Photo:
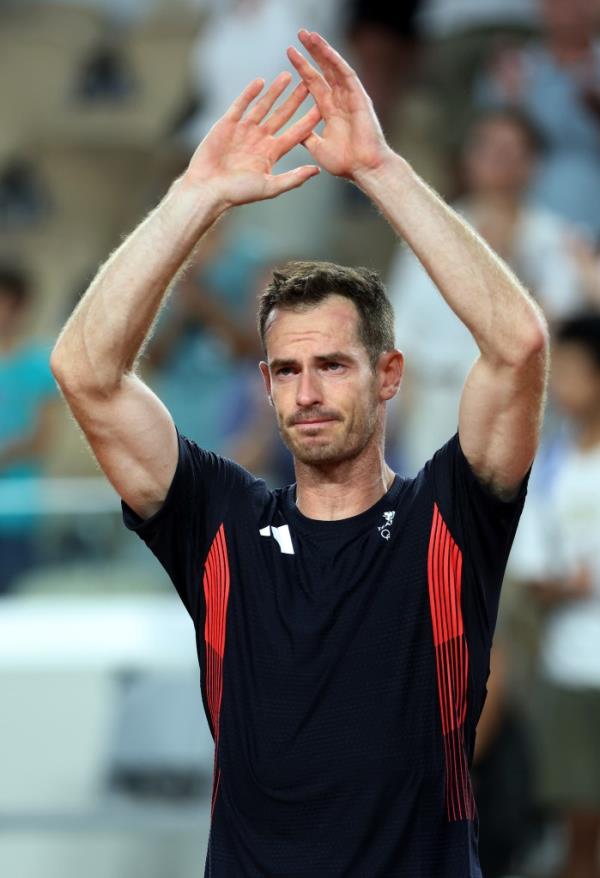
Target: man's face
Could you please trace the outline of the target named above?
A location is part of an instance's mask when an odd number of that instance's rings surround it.
[[[366,349],[358,337],[359,316],[354,302],[333,293],[321,303],[306,310],[274,309],[269,316],[265,338],[269,364],[261,363],[261,370],[277,415],[279,429],[283,440],[295,458],[306,464],[334,463],[356,457],[366,446],[383,417],[382,373],[380,369],[372,369]]]

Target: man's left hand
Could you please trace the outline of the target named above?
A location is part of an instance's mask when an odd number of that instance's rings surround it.
[[[301,30],[298,37],[306,50],[319,67],[320,72],[299,52],[293,47],[288,48],[288,57],[309,90],[317,105],[325,125],[321,136],[314,131],[302,142],[313,158],[325,169],[332,174],[358,182],[361,174],[376,170],[382,165],[391,152],[373,108],[372,102],[355,72],[331,45],[317,33]]]

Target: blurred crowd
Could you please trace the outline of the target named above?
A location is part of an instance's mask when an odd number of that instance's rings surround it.
[[[64,538],[59,552],[43,538],[45,517],[37,506],[39,478],[99,474],[60,398],[47,361],[55,337],[100,264],[181,173],[197,143],[248,81],[259,75],[269,80],[287,66],[285,51],[301,26],[320,31],[347,55],[371,96],[388,139],[512,267],[548,317],[553,339],[551,380],[543,438],[506,578],[488,698],[478,737],[475,779],[482,824],[481,849],[486,878],[516,874],[568,878],[598,878],[600,825],[600,4],[597,0],[414,0],[393,4],[379,0],[87,0],[20,2],[0,6],[0,403],[0,594],[18,594],[27,573],[53,561],[67,564],[77,542]],[[274,266],[290,258],[324,259],[376,268],[385,280],[396,311],[397,344],[407,358],[401,398],[389,414],[388,457],[397,471],[410,477],[456,430],[461,389],[477,353],[472,337],[450,310],[421,266],[356,188],[324,175],[280,199],[239,209],[209,233],[163,307],[141,362],[142,374],[170,410],[180,430],[203,446],[233,458],[276,487],[293,480],[292,462],[277,436],[256,365],[261,353],[255,326],[255,298]],[[282,170],[304,162],[300,146],[282,162]]]

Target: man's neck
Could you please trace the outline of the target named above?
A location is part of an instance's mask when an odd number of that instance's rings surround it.
[[[307,517],[319,520],[339,520],[357,515],[367,510],[381,499],[393,484],[395,473],[385,462],[382,448],[378,446],[369,446],[356,458],[335,464],[318,466],[295,460],[296,480],[296,504],[301,513]]]

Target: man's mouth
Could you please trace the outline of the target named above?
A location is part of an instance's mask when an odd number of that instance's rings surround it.
[[[323,425],[337,420],[337,418],[331,417],[322,416],[318,417],[297,419],[292,422],[292,425],[298,427],[313,427]]]

